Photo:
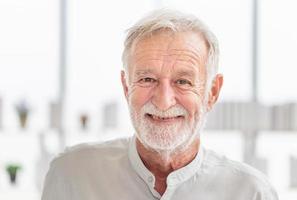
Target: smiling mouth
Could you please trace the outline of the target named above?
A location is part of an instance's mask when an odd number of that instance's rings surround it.
[[[184,118],[185,117],[181,115],[169,117],[162,117],[147,113],[144,115],[149,118],[151,121],[158,122],[173,122]]]

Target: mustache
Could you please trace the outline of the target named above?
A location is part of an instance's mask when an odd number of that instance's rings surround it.
[[[181,116],[187,116],[188,114],[188,112],[183,106],[179,105],[178,104],[172,107],[165,111],[163,111],[159,110],[156,106],[151,103],[153,102],[147,102],[142,108],[140,112],[142,116],[146,114],[148,114],[164,118],[176,117]]]

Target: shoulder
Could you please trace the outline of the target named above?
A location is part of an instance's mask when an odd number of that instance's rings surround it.
[[[210,171],[217,174],[217,178],[221,179],[224,183],[226,187],[230,186],[236,188],[242,192],[247,191],[251,192],[252,191],[256,194],[262,196],[258,199],[277,199],[277,195],[273,187],[268,180],[267,176],[258,170],[244,163],[228,159],[228,158],[213,151],[204,149],[204,160],[203,164],[206,171]]]
[[[85,188],[92,182],[96,182],[99,180],[108,180],[111,172],[113,173],[119,171],[123,165],[128,160],[127,156],[128,148],[131,138],[126,138],[124,139],[118,139],[110,141],[98,143],[89,143],[81,144],[71,147],[65,149],[65,151],[54,158],[51,163],[45,179],[42,197],[43,200],[52,199],[77,199],[77,186],[78,184]],[[84,190],[89,191],[89,188]]]
[[[128,148],[131,138],[121,138],[117,139],[103,142],[91,143],[86,143],[80,144],[70,147],[68,147],[61,153],[54,158],[51,163],[51,167],[56,166],[68,168],[68,167],[82,165],[87,165],[93,162],[104,161],[116,157],[127,156]]]
[[[232,160],[223,155],[222,155],[211,150],[204,149],[204,155],[205,159],[204,160],[204,164],[211,168],[217,168],[223,170],[230,171],[232,174],[245,177],[249,177],[261,180],[265,180],[267,179],[265,175],[263,173],[247,164],[237,161]]]

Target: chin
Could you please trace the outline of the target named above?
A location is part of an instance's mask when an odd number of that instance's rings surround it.
[[[180,134],[176,134],[175,138],[173,138],[169,136],[170,139],[164,135],[163,134],[163,139],[157,135],[155,134],[151,134],[149,133],[141,135],[138,134],[138,138],[143,145],[144,145],[146,149],[153,151],[160,152],[174,152],[181,151],[188,148],[191,144],[196,137],[197,139],[197,134],[190,133],[188,132],[189,133]]]

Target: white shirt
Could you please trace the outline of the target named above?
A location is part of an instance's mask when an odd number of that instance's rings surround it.
[[[162,196],[154,189],[155,179],[153,175],[145,166],[141,160],[136,150],[135,137],[132,138],[120,139],[100,144],[83,144],[70,148],[53,160],[47,175],[42,196],[42,200],[152,200],[156,199],[167,200],[278,200],[276,192],[268,182],[263,174],[256,170],[246,165],[228,159],[202,147],[193,161],[186,166],[171,173],[167,178],[167,188],[165,192]]]

